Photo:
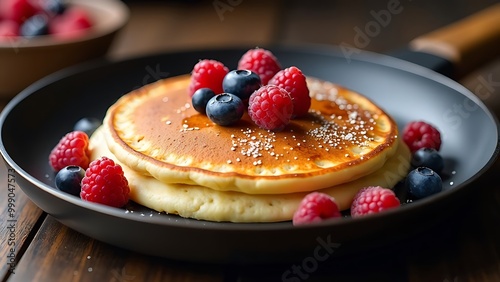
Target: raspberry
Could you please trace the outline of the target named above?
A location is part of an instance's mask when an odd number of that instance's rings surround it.
[[[412,153],[421,148],[432,148],[439,151],[441,144],[441,139],[440,132],[434,127],[430,124],[423,121],[414,121],[407,123],[403,130],[403,140],[408,146]]]
[[[239,60],[237,69],[242,70],[248,70],[252,71],[256,73],[260,76],[262,85],[266,85],[271,78],[279,71],[281,70],[281,66],[278,60],[271,51],[261,48],[255,48],[247,51]]]
[[[362,216],[368,214],[376,213],[393,208],[400,207],[400,202],[393,191],[390,189],[384,188],[380,186],[367,186],[369,187],[362,188],[356,195],[351,205],[351,217]]]
[[[28,0],[0,0],[0,18],[3,20],[10,20],[15,22],[21,24],[27,19],[34,15],[38,12],[37,8]]]
[[[54,16],[51,20],[49,24],[49,33],[60,39],[71,39],[79,37],[86,33],[93,24],[92,20],[87,10],[77,7],[72,7],[67,9],[64,13]]]
[[[205,59],[199,61],[193,68],[191,74],[191,78],[188,90],[190,97],[192,97],[195,91],[201,88],[208,88],[212,90],[215,94],[219,94],[223,92],[222,83],[225,76],[230,70],[222,63],[216,60],[209,59]]]
[[[261,87],[250,96],[249,101],[248,113],[251,119],[260,127],[268,130],[279,131],[283,129],[290,121],[293,111],[293,104],[292,99],[288,92],[279,86],[273,85],[266,85]]]
[[[293,117],[300,117],[306,115],[311,105],[311,99],[305,76],[300,69],[294,66],[292,66],[279,71],[279,72],[274,75],[268,83],[269,84],[276,85],[281,87],[288,91],[292,97],[294,106]]]
[[[115,163],[112,159],[106,157],[102,157],[91,162],[81,182],[81,190],[80,195],[81,199],[92,202],[100,203],[106,205],[114,207],[123,207],[129,200],[130,189],[128,183],[121,166]]]
[[[79,166],[85,169],[88,167],[90,161],[89,156],[90,156],[90,152],[88,147],[89,143],[89,139],[87,134],[81,131],[72,131],[63,136],[58,143],[52,150],[49,156],[49,162],[52,167],[55,171],[58,171],[65,167],[70,165]]]
[[[9,20],[0,20],[0,41],[4,41],[11,40],[15,39],[15,37],[19,36],[19,24],[13,21]]]
[[[318,192],[313,192],[306,195],[302,200],[293,216],[293,225],[297,225],[323,221],[325,219],[341,217],[341,213],[340,212],[337,204],[334,198],[326,194]]]

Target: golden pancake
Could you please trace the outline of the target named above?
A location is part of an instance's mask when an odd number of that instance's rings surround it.
[[[187,184],[206,187],[221,191],[234,191],[249,194],[284,194],[317,190],[352,181],[375,172],[380,169],[389,158],[394,155],[398,147],[398,129],[394,120],[380,108],[364,96],[337,85],[308,77],[308,85],[313,99],[309,115],[292,121],[280,133],[262,129],[253,123],[247,114],[234,126],[225,127],[214,124],[206,116],[195,111],[186,90],[190,79],[189,75],[164,79],[145,86],[121,97],[108,111],[103,122],[103,133],[106,144],[117,160],[139,174],[153,177],[163,183]]]
[[[90,138],[90,147],[93,159],[105,156],[113,159],[122,166],[131,188],[131,200],[157,211],[201,220],[239,222],[274,222],[291,220],[300,202],[307,192],[301,192],[285,194],[248,194],[231,191],[220,191],[196,185],[164,183],[152,177],[143,175],[136,172],[117,160],[115,156],[109,151],[103,138],[101,126]],[[402,141],[398,141],[397,152],[376,172],[353,181],[336,186],[319,190],[334,197],[341,210],[349,209],[352,199],[362,187],[378,185],[384,187],[392,187],[399,181],[405,177],[410,166],[410,151]]]

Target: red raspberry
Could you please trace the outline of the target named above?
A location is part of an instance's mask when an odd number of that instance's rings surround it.
[[[334,198],[326,194],[318,192],[313,192],[306,195],[302,200],[293,216],[293,225],[297,225],[323,221],[325,219],[341,217],[341,213],[340,212],[337,204]]]
[[[115,163],[112,159],[106,157],[102,157],[91,162],[81,182],[81,190],[80,195],[81,199],[92,202],[100,203],[106,205],[116,207],[123,207],[129,200],[130,189],[128,183],[121,166]]]
[[[368,214],[376,213],[393,208],[400,207],[400,202],[393,191],[390,189],[384,188],[380,186],[367,186],[369,187],[362,188],[356,195],[351,205],[351,216],[353,217],[360,216]]]
[[[294,108],[293,117],[299,117],[303,116],[307,114],[311,105],[311,98],[309,95],[309,89],[306,80],[305,76],[300,69],[294,66],[292,66],[279,71],[279,72],[274,75],[268,83],[269,84],[280,86],[289,92],[293,100]]]
[[[281,70],[281,66],[278,60],[271,51],[261,48],[255,48],[247,51],[239,60],[237,69],[244,69],[252,71],[256,73],[260,76],[262,85],[266,85],[271,78],[279,71]]]
[[[52,167],[56,172],[67,166],[72,165],[79,166],[85,170],[88,166],[90,161],[89,156],[90,156],[90,152],[88,147],[89,143],[89,139],[87,134],[81,131],[72,131],[63,136],[58,143],[52,150],[49,156],[49,162]]]
[[[248,113],[251,119],[260,127],[269,130],[278,131],[283,129],[290,121],[293,111],[293,104],[292,99],[288,92],[279,86],[273,85],[266,85],[261,87],[250,96],[249,101]]]
[[[37,8],[28,0],[0,0],[0,18],[3,20],[11,20],[19,24],[23,23],[27,19],[34,15],[38,12]]]
[[[441,139],[440,132],[434,127],[428,123],[421,121],[414,121],[407,123],[403,130],[403,140],[408,146],[412,153],[421,148],[431,148],[435,149],[439,151],[441,144]]]
[[[219,94],[223,92],[222,83],[225,76],[230,70],[222,63],[216,60],[209,59],[205,59],[199,61],[193,68],[191,73],[191,77],[190,84],[188,90],[190,97],[192,97],[195,91],[201,88],[210,88],[215,94]]]
[[[19,36],[19,24],[13,21],[9,20],[0,20],[0,41],[3,41],[15,39],[15,37]]]
[[[93,24],[90,16],[87,10],[77,7],[72,7],[67,9],[64,13],[53,17],[49,23],[49,33],[60,39],[71,39],[79,37],[86,33]]]

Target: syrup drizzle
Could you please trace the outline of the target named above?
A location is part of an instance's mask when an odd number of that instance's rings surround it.
[[[297,154],[293,154],[294,150],[310,151],[319,150],[325,151],[351,149],[342,155],[346,158],[364,154],[364,148],[369,146],[370,142],[375,140],[373,132],[376,126],[377,115],[365,110],[360,109],[359,105],[350,103],[344,98],[340,96],[337,88],[332,83],[314,80],[309,80],[308,84],[313,102],[316,110],[310,110],[310,114],[307,119],[311,126],[304,134],[311,138],[298,140],[294,133],[294,126],[289,126],[280,132],[251,129],[243,127],[240,131],[232,134],[230,151],[240,153],[236,158],[226,160],[227,165],[240,163],[243,159],[249,159],[255,167],[263,164],[262,158],[265,154],[276,160],[284,159],[288,162],[296,161],[300,159]],[[205,116],[200,114],[185,115],[189,107],[185,105],[175,112],[184,116],[181,132],[187,132],[215,126],[215,124],[208,122]],[[279,139],[287,141],[282,148],[277,148],[275,143]],[[306,159],[311,160],[315,157],[313,153]]]

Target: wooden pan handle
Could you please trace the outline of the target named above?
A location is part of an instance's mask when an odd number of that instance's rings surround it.
[[[454,66],[456,71],[455,76],[459,77],[484,64],[500,55],[500,3],[489,7],[459,21],[424,35],[416,38],[410,42],[409,46],[411,50],[433,54],[443,58],[451,62]]]

